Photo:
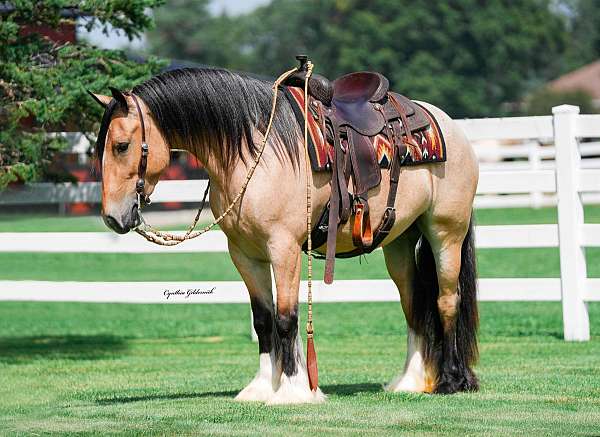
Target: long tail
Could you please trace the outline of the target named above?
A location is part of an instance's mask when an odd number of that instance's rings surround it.
[[[427,367],[434,369],[438,379],[442,372],[443,360],[442,347],[444,336],[437,304],[439,290],[434,256],[430,244],[423,235],[419,241],[416,251],[417,272],[414,278],[412,304],[412,321],[414,330],[422,336],[425,344],[424,359]],[[478,360],[477,332],[479,321],[477,302],[477,280],[473,222],[472,217],[469,228],[462,245],[461,254],[461,266],[459,276],[459,288],[460,298],[459,311],[456,327],[456,360],[457,372],[462,381],[459,385],[457,390],[477,390],[479,384],[471,368]]]

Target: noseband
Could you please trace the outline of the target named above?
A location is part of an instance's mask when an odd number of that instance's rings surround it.
[[[133,93],[129,93],[135,104],[140,122],[142,143],[141,144],[141,156],[138,168],[138,179],[136,183],[136,192],[138,200],[138,207],[141,207],[141,201],[145,204],[149,204],[151,203],[149,195],[144,195],[145,183],[145,177],[149,151],[149,147],[146,142],[145,125],[143,114],[137,98]]]

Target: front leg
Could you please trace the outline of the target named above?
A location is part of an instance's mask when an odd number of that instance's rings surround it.
[[[277,311],[275,323],[279,346],[282,371],[278,391],[269,399],[268,404],[288,404],[321,402],[326,399],[319,388],[314,392],[310,390],[306,365],[301,339],[298,333],[298,301],[301,267],[301,253],[300,246],[291,239],[287,240],[278,235],[277,242],[270,246],[271,259],[277,290]]]
[[[229,251],[232,259],[243,279],[249,292],[252,310],[254,328],[257,334],[259,349],[259,369],[253,380],[234,398],[240,401],[268,401],[279,387],[281,371],[279,360],[278,342],[276,338],[273,299],[272,295],[270,266],[267,261],[255,259],[248,257],[236,246],[230,242]]]

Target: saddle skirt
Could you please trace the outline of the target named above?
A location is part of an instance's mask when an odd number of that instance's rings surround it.
[[[435,118],[422,105],[418,106],[423,109],[428,122],[427,126],[412,133],[418,147],[405,142],[404,156],[400,157],[403,166],[419,165],[429,163],[446,162],[446,148],[444,138]],[[310,160],[313,171],[319,172],[324,171],[330,171],[335,158],[334,145],[326,140],[320,127],[311,99],[309,103],[308,131],[309,135],[308,143]],[[379,168],[389,169],[393,158],[395,149],[389,140],[382,132],[369,138],[374,150]],[[289,86],[287,90],[299,124],[304,127],[304,89]]]

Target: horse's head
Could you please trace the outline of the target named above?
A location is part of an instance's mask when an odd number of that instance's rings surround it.
[[[143,201],[151,194],[163,171],[168,166],[170,158],[169,148],[155,124],[153,118],[140,98],[111,88],[112,96],[101,95],[90,93],[96,101],[105,108],[96,148],[102,171],[102,217],[107,226],[116,232],[123,234],[139,225],[138,202]],[[144,158],[143,143],[148,144],[148,153]]]

